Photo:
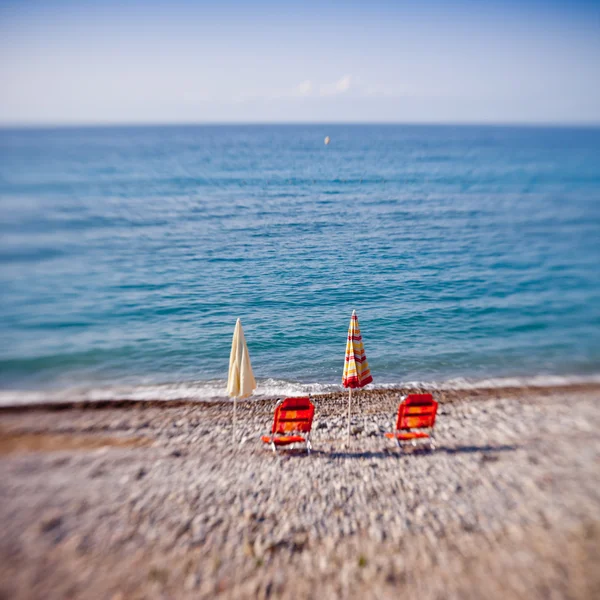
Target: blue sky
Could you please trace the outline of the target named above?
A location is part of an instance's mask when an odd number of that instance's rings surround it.
[[[280,1],[232,2],[132,2],[0,1],[0,124],[253,122],[387,122],[600,123],[600,2],[523,1],[401,2],[288,2]]]

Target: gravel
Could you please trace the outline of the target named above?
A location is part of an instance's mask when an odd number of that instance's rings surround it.
[[[597,483],[600,452],[600,388],[581,388],[475,390],[436,393],[441,403],[436,429],[437,448],[418,447],[399,452],[383,435],[393,421],[402,390],[358,393],[362,414],[354,414],[351,447],[346,447],[345,397],[341,394],[317,398],[310,457],[300,448],[273,452],[258,439],[269,430],[275,401],[264,400],[239,403],[236,443],[231,441],[231,406],[226,403],[140,403],[136,405],[29,409],[0,412],[1,438],[11,442],[0,446],[0,598],[255,598],[388,598],[411,594],[424,598],[589,598],[600,596],[600,488]]]

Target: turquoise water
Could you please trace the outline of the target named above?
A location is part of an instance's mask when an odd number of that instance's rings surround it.
[[[200,397],[223,394],[233,329],[238,315],[242,319],[260,392],[278,392],[301,384],[338,385],[341,379],[347,327],[352,309],[356,308],[375,384],[539,376],[595,376],[600,370],[600,129],[409,126],[231,126],[0,130],[0,340],[0,386],[5,390],[101,390],[105,396]]]

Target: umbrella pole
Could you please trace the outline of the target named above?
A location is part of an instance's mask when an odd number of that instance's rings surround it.
[[[236,397],[234,397],[233,410],[233,422],[232,439],[235,443],[236,423]]]
[[[350,443],[350,428],[351,408],[352,388],[349,388],[348,409],[347,433],[347,444],[349,447]]]
[[[365,435],[367,427],[366,414],[364,408],[364,396],[359,395],[359,401],[358,399],[360,413],[363,415],[363,431]]]

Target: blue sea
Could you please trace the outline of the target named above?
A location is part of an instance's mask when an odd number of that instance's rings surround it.
[[[375,387],[419,382],[473,385],[502,381],[537,382],[597,378],[600,373],[600,128],[360,125],[106,127],[0,130],[0,402],[31,401],[46,398],[223,398],[233,329],[238,316],[242,319],[260,395],[339,389],[350,313],[356,308]]]

